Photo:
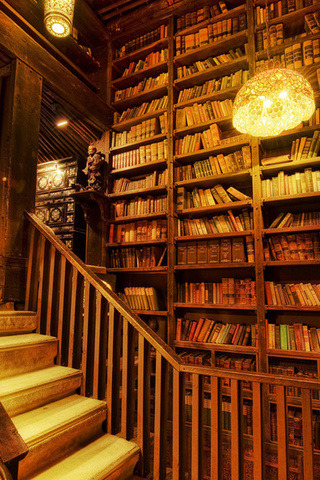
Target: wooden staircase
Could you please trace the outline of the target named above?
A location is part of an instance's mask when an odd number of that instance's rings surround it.
[[[133,479],[133,470],[139,458],[139,449],[136,444],[104,432],[104,424],[107,413],[107,407],[105,402],[77,395],[82,379],[81,371],[53,364],[58,350],[58,340],[54,337],[33,333],[37,326],[37,316],[31,312],[0,312],[0,400],[29,449],[29,453],[19,464],[19,480],[105,480],[122,480]]]

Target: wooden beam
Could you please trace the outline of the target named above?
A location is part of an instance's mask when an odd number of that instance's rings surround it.
[[[49,53],[2,11],[0,11],[0,45],[11,58],[18,57],[45,79],[46,83],[52,91],[58,95],[67,102],[71,104],[89,121],[104,131],[108,126],[110,109],[96,94]],[[0,1],[0,7],[3,11],[3,1]]]

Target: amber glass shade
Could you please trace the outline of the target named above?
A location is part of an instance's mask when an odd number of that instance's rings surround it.
[[[65,37],[71,34],[72,28],[74,9],[75,0],[44,0],[44,22],[47,29],[51,34],[60,37]]]
[[[245,83],[238,92],[235,99],[233,109],[233,125],[238,131],[259,137],[275,136],[280,134],[282,131],[295,128],[303,121],[308,120],[314,112],[315,107],[313,91],[309,82],[300,74],[294,70],[282,68],[276,68],[269,70],[265,70],[257,74]]]

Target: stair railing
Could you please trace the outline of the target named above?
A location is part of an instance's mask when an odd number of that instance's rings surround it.
[[[310,480],[315,478],[314,473],[319,460],[314,448],[320,449],[314,437],[315,414],[312,409],[314,399],[319,398],[319,384],[317,380],[279,376],[184,364],[176,353],[135,314],[109,287],[69,250],[53,233],[51,229],[40,222],[34,214],[26,213],[30,226],[28,272],[26,291],[26,309],[38,311],[40,333],[58,336],[60,348],[57,360],[59,364],[81,369],[83,373],[82,394],[106,400],[108,408],[107,431],[136,441],[142,450],[137,474],[156,480],[170,479],[177,480],[217,480],[249,478],[256,480],[275,478],[287,480],[298,470],[298,480]],[[298,418],[300,430],[293,428],[289,410],[292,406],[300,411]],[[265,403],[266,393],[271,400]]]

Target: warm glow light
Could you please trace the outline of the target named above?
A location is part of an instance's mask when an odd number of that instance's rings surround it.
[[[47,29],[50,33],[56,36],[61,37],[65,37],[71,34],[72,28],[73,15],[74,11],[74,6],[75,0],[44,0],[44,22]]]
[[[259,73],[245,83],[238,92],[234,102],[233,111],[233,126],[242,133],[246,133],[254,136],[261,137],[274,136],[279,135],[282,131],[295,128],[303,121],[309,120],[315,109],[313,92],[310,83],[300,74],[294,70],[282,68],[266,70]]]
[[[62,127],[68,125],[68,123],[69,123],[67,119],[63,119],[56,122],[56,124],[57,127]]]

